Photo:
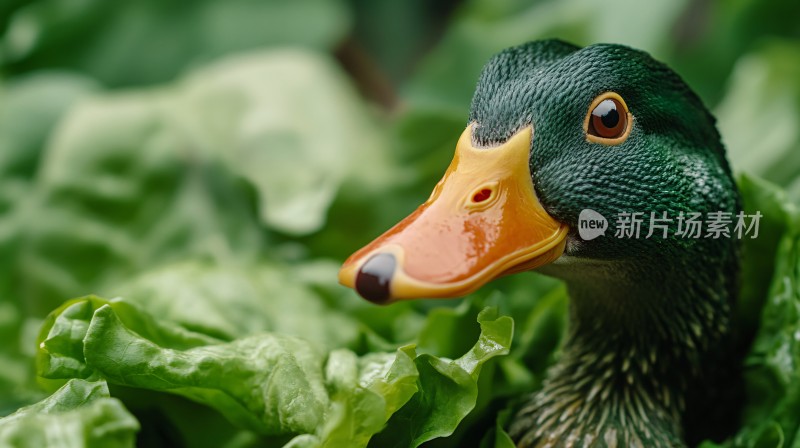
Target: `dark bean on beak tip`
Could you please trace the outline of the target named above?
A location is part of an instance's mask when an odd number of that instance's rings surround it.
[[[361,267],[356,277],[355,288],[358,293],[364,298],[376,304],[384,304],[388,302],[390,298],[390,284],[396,268],[396,260],[393,254],[385,253],[378,253],[369,258]]]

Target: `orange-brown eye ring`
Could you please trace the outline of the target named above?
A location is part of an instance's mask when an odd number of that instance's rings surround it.
[[[607,92],[600,95],[592,102],[584,124],[587,139],[592,142],[610,145],[615,145],[621,143],[626,140],[630,132],[632,121],[632,117],[623,99],[617,94],[613,92]]]

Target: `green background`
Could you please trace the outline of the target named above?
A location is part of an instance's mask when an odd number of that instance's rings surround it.
[[[725,443],[731,446],[800,447],[800,321],[797,204],[800,199],[800,3],[794,0],[667,1],[515,0],[490,1],[180,0],[0,0],[0,417],[43,399],[71,378],[53,397],[0,421],[0,444],[45,446],[30,434],[53,432],[74,445],[131,446],[137,427],[141,446],[359,446],[454,446],[510,446],[501,427],[515,396],[534,389],[556,356],[565,324],[566,295],[558,282],[527,273],[493,283],[463,302],[426,301],[376,308],[335,283],[338,263],[423,202],[446,167],[464,124],[479,69],[495,51],[530,40],[556,37],[576,43],[617,42],[643,49],[678,71],[714,113],[749,209],[765,213],[761,238],[746,245],[740,318],[756,339],[746,361],[748,400],[740,431]],[[244,411],[203,394],[122,378],[87,357],[97,335],[128,342],[126,330],[165,351],[230,344],[233,353],[256,336],[259,347],[284,347],[292,336],[311,354],[301,376],[319,379],[318,413],[297,424],[283,425],[283,411],[265,412],[265,396],[237,396],[253,404]],[[200,379],[193,385],[226,396],[225,383],[254,368],[255,356],[244,350],[233,373]],[[471,356],[491,334],[510,355],[486,354],[475,371],[448,360]],[[377,360],[392,360],[401,380],[375,383],[364,375]],[[372,405],[386,412],[385,419],[340,433]],[[120,306],[89,298],[43,319],[68,299],[89,294],[123,298]],[[271,380],[291,397],[293,374]],[[477,314],[487,304],[514,321],[491,318]],[[188,373],[171,372],[173,382],[190,381]],[[134,353],[117,361],[140,365]],[[413,341],[417,352],[396,351]],[[352,410],[334,419],[331,408]],[[55,354],[66,364],[57,373]],[[144,368],[144,378],[159,376]]]

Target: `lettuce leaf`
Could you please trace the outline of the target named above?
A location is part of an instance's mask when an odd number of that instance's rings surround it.
[[[299,337],[325,350],[346,347],[358,350],[363,334],[367,328],[332,304],[322,301],[297,272],[276,263],[233,264],[219,265],[195,262],[179,262],[146,271],[127,282],[107,289],[111,294],[122,295],[148,312],[192,330],[223,340],[228,341],[266,331]],[[331,278],[335,278],[335,272],[330,272]]]
[[[414,395],[409,403],[390,419],[385,430],[372,439],[369,446],[380,447],[406,447],[415,448],[430,440],[451,435],[465,417],[474,409],[477,402],[479,389],[478,382],[482,370],[491,358],[508,354],[513,332],[513,320],[506,316],[498,317],[495,309],[487,308],[478,315],[480,326],[480,335],[476,344],[465,354],[454,361],[426,354],[419,355],[414,361],[419,372],[419,393]]]
[[[46,145],[32,190],[13,236],[20,248],[18,256],[7,258],[16,272],[14,293],[28,303],[32,314],[42,317],[66,299],[91,292],[106,295],[133,276],[161,265],[188,259],[218,263],[252,262],[267,254],[273,259],[303,259],[307,251],[295,238],[317,232],[325,224],[328,210],[341,191],[370,191],[375,197],[396,181],[394,171],[389,168],[384,136],[348,79],[332,58],[317,52],[285,49],[256,52],[225,59],[161,88],[134,90],[94,96],[69,110]],[[351,215],[349,221],[363,220]]]
[[[50,315],[41,331],[37,367],[44,384],[53,387],[70,378],[103,379],[114,385],[179,395],[217,410],[234,424],[265,436],[294,436],[287,444],[294,447],[365,447],[376,433],[394,438],[397,431],[408,431],[414,445],[450,434],[475,406],[481,369],[493,358],[508,353],[513,333],[513,321],[487,308],[477,316],[481,330],[477,342],[467,353],[454,360],[427,354],[417,355],[413,345],[402,346],[394,352],[375,352],[360,356],[345,348],[324,353],[313,344],[296,337],[273,333],[260,333],[226,342],[158,319],[123,299],[106,300],[92,296],[70,301]]]
[[[756,284],[757,280],[748,278],[746,274],[752,270],[748,265],[753,265],[772,274],[762,307],[748,310],[758,316],[758,327],[752,347],[745,360],[744,371],[746,386],[746,402],[743,412],[743,428],[726,446],[743,447],[800,447],[800,333],[800,217],[795,206],[787,201],[783,192],[762,182],[744,179],[740,183],[746,201],[751,207],[755,205],[767,216],[779,222],[771,224],[784,226],[784,232],[776,232],[769,227],[762,229],[765,237],[760,246],[745,245],[745,283],[749,280]],[[764,245],[776,236],[783,235],[775,246]],[[752,290],[752,285],[742,293]]]
[[[800,119],[800,85],[797,81],[800,77],[800,45],[795,41],[772,39],[763,42],[753,51],[740,58],[732,71],[730,83],[725,96],[715,111],[732,166],[738,170],[745,170],[752,175],[759,176],[788,190],[795,200],[800,199],[800,135],[796,124]],[[770,128],[768,134],[762,131]]]
[[[12,81],[0,80],[0,172],[0,342],[0,416],[8,414],[23,405],[39,399],[41,395],[32,382],[33,374],[30,358],[33,341],[28,339],[29,329],[37,328],[40,323],[28,316],[27,311],[33,304],[24,299],[18,288],[24,281],[19,271],[18,255],[22,244],[21,232],[25,227],[26,210],[30,204],[31,192],[40,156],[45,149],[47,140],[56,126],[59,119],[76,103],[97,89],[94,82],[80,75],[55,71],[16,78]]]
[[[139,429],[139,423],[125,408],[119,400],[110,397],[107,384],[103,381],[91,382],[78,379],[73,379],[42,401],[20,409],[16,412],[0,420],[0,446],[11,446],[21,448],[43,448],[56,447],[79,448],[83,447],[114,448],[135,447],[135,435]]]

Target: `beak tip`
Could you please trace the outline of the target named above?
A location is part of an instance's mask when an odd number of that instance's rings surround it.
[[[355,289],[362,297],[376,304],[385,304],[390,303],[392,299],[391,288],[391,282],[393,278],[397,264],[395,256],[390,253],[379,253],[372,256],[365,262],[362,265],[355,276]]]

